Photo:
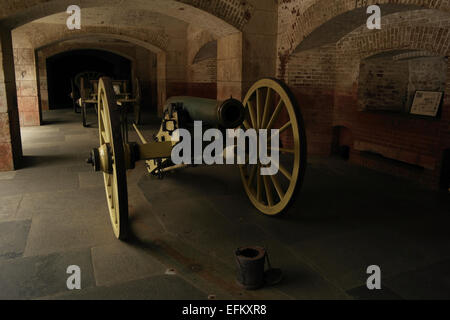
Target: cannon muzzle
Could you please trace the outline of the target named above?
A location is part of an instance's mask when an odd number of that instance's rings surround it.
[[[165,111],[172,105],[181,105],[182,109],[186,111],[192,121],[203,121],[213,127],[219,127],[227,129],[231,129],[239,127],[243,123],[245,116],[245,110],[243,104],[238,100],[230,98],[224,101],[219,101],[211,99],[193,97],[185,96],[180,97],[173,97],[167,100],[165,107]]]

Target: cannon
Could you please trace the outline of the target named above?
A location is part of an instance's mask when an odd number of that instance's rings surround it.
[[[72,91],[71,95],[74,100],[74,109],[77,114],[81,112],[82,118],[82,123],[84,127],[88,127],[87,120],[87,112],[88,106],[94,106],[97,113],[98,97],[98,85],[100,74],[92,72],[85,72],[78,74],[72,82]],[[116,96],[116,102],[122,106],[122,116],[125,117],[128,112],[128,107],[133,106],[134,120],[136,124],[140,124],[141,106],[141,91],[139,81],[136,77],[133,82],[134,90],[134,98],[129,89],[128,80],[112,80],[113,90]],[[79,97],[77,98],[75,87],[79,88]]]
[[[82,111],[81,107],[78,102],[81,97],[82,90],[84,90],[84,88],[82,88],[82,81],[84,82],[88,82],[91,80],[97,80],[104,75],[101,73],[93,71],[84,71],[75,75],[74,78],[71,78],[71,91],[70,96],[72,100],[73,108],[75,113],[81,113]]]
[[[250,201],[262,214],[273,216],[286,212],[293,203],[300,191],[306,167],[306,137],[301,113],[295,98],[287,86],[279,80],[268,78],[257,81],[249,90],[242,102],[232,98],[222,101],[191,97],[171,97],[165,104],[162,122],[158,133],[153,135],[152,140],[148,142],[135,124],[132,124],[142,143],[128,142],[128,124],[123,122],[111,79],[103,77],[99,79],[98,96],[99,147],[92,150],[87,162],[93,166],[94,170],[103,174],[110,219],[115,236],[122,240],[126,239],[128,227],[128,200],[126,171],[134,169],[137,161],[145,161],[150,174],[162,179],[166,173],[185,167],[191,164],[173,164],[172,159],[172,151],[180,142],[175,133],[179,129],[192,130],[195,121],[201,121],[208,127],[220,130],[235,129],[249,130],[278,129],[280,142],[277,150],[270,151],[279,153],[278,172],[272,175],[262,175],[262,169],[268,166],[258,161],[252,164],[246,156],[244,163],[238,165],[243,187]],[[231,151],[227,149],[224,154]]]

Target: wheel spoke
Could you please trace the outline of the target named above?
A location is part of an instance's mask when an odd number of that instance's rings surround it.
[[[245,177],[244,166],[245,165],[239,165],[240,172],[243,177]]]
[[[285,131],[291,127],[292,125],[291,121],[288,122],[279,129],[278,132],[279,136]],[[275,135],[271,135],[268,139],[268,141],[271,141],[274,136]]]
[[[285,194],[281,187],[277,178],[276,175],[272,175],[271,177],[270,175],[273,184],[278,195],[280,199],[280,201],[284,198]]]
[[[289,172],[283,165],[279,164],[279,172],[280,170],[282,174],[290,181],[292,180],[292,176]]]
[[[259,168],[259,165],[254,165],[251,172],[248,182],[247,186],[248,185],[250,187],[254,179],[256,173]]]
[[[256,126],[255,117],[255,113],[253,103],[250,101],[248,101],[248,108],[250,116],[251,123],[253,128],[257,128]]]
[[[262,196],[261,179],[261,177],[260,172],[255,173],[257,174],[257,201],[259,201],[260,203]],[[258,172],[260,168],[260,167],[258,164]]]
[[[101,118],[103,125],[105,129],[105,131],[107,126],[106,119],[104,110],[102,107],[100,114],[101,112]]]
[[[105,143],[109,143],[108,139],[109,141],[107,134],[106,136],[106,132],[102,131],[101,134],[102,134],[102,138],[103,138]]]
[[[267,201],[269,206],[273,206],[273,197],[271,189],[269,184],[269,180],[268,176],[264,175],[263,178],[265,190]]]
[[[279,129],[279,130],[280,135],[282,133],[292,126],[292,124],[290,120],[289,122],[288,122]]]
[[[257,129],[261,128],[262,107],[262,100],[261,93],[261,89],[258,88],[256,91],[257,108],[257,112],[256,129],[259,130]]]
[[[280,112],[281,111],[284,104],[283,100],[280,100],[272,115],[266,128],[266,129],[270,130],[277,119],[278,116]]]
[[[267,91],[266,98],[263,115],[260,128],[265,128],[267,121],[267,120],[269,113],[269,109],[270,103],[272,99],[272,94],[273,92],[271,88],[268,88]]]

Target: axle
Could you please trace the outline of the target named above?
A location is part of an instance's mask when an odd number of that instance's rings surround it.
[[[124,151],[126,166],[127,169],[134,169],[136,162],[151,159],[157,159],[170,158],[172,153],[173,143],[169,141],[167,142],[154,142],[141,145],[134,143],[128,143],[124,144]],[[113,163],[112,151],[109,144],[104,144],[98,148],[94,148],[91,152],[89,158],[87,159],[87,163],[92,165],[95,171],[99,173],[99,171],[110,174],[112,173]]]

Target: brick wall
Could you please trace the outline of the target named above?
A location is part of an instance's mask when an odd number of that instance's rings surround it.
[[[445,70],[448,64],[448,58],[444,57],[428,57],[426,58],[418,58],[409,60],[409,72],[408,95],[406,105],[407,110],[410,110],[416,90],[435,91],[445,91],[445,89],[447,78],[447,74],[441,70]]]
[[[333,142],[344,139],[341,132],[345,132],[345,140],[339,143],[350,145],[350,161],[365,166],[418,181],[435,189],[439,183],[443,150],[449,148],[450,82],[447,59],[450,43],[449,20],[447,14],[434,10],[416,10],[386,15],[383,19],[382,31],[370,31],[364,25],[349,33],[336,42],[311,49],[301,49],[286,57],[282,56],[284,52],[279,46],[278,56],[284,63],[279,63],[278,76],[286,80],[295,93],[304,116],[310,154],[327,155],[332,151]],[[430,119],[410,116],[408,112],[415,90],[445,90],[445,96],[440,119]],[[386,113],[366,109],[400,111]],[[401,60],[394,62],[393,56],[403,55]],[[285,3],[285,13],[289,6],[294,13],[293,5]],[[406,57],[404,52],[409,52],[416,57]],[[375,60],[368,58],[378,56]]]
[[[446,58],[417,58],[395,63],[386,60],[376,66],[385,80],[381,81],[382,86],[370,90],[375,94],[384,93],[374,98],[378,105],[384,101],[384,107],[398,105],[402,100],[404,113],[379,113],[361,109],[361,101],[358,101],[358,93],[368,87],[361,80],[366,72],[367,57],[382,53],[395,55],[398,50],[426,50],[436,55],[446,55],[448,51],[448,29],[439,28],[448,24],[447,18],[428,10],[423,10],[402,14],[394,14],[386,18],[386,27],[379,31],[370,32],[364,27],[349,34],[337,43],[336,68],[336,87],[334,103],[333,126],[343,126],[350,129],[354,138],[350,158],[352,162],[396,175],[410,178],[433,188],[438,188],[443,150],[450,145],[448,137],[449,105],[448,95],[449,73]],[[446,93],[441,118],[431,119],[412,117],[407,112],[412,102],[412,95],[415,90],[443,90],[445,78],[447,84]],[[408,91],[403,99],[392,92],[404,90]],[[407,26],[404,19],[409,19]]]
[[[304,118],[308,142],[308,149],[310,154],[329,155],[332,137],[332,120],[335,82],[335,57],[336,55],[335,46],[326,46],[320,48],[294,54],[290,59],[286,69],[286,80],[291,89],[296,97]]]
[[[358,93],[358,101],[361,110],[384,111],[405,112],[406,100],[408,91],[409,73],[409,65],[408,61],[394,61],[392,56],[368,59],[361,62],[358,83],[359,88]]]

